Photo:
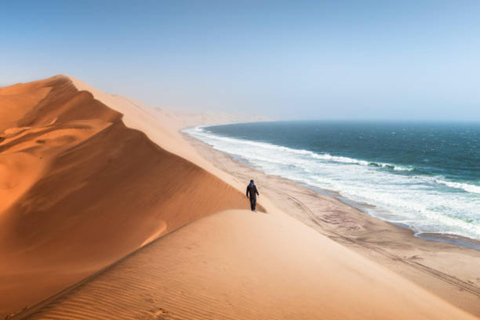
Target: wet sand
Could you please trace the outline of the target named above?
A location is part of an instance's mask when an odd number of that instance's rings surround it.
[[[478,315],[478,251],[414,238],[410,232],[365,215],[333,198],[324,196],[290,181],[258,172],[197,141],[185,140],[179,130],[183,127],[209,121],[207,117],[152,109],[126,97],[109,95],[71,77],[60,75],[46,80],[0,88],[2,120],[0,124],[0,204],[0,316],[18,319],[383,319],[474,319],[456,306]],[[252,178],[256,178],[261,194],[257,213],[246,211],[249,205],[244,193],[246,184]]]
[[[480,252],[471,248],[455,245],[450,242],[429,241],[415,237],[412,231],[370,216],[353,207],[348,205],[337,199],[322,194],[293,181],[277,176],[268,175],[249,166],[244,162],[235,159],[188,135],[183,133],[186,140],[205,158],[221,170],[227,172],[240,181],[255,180],[261,194],[265,195],[286,213],[333,240],[382,265],[419,285],[456,306],[480,317]]]

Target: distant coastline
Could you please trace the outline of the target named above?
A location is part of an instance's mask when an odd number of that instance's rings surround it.
[[[361,201],[356,200],[344,195],[341,190],[333,190],[313,185],[299,179],[296,179],[280,173],[283,177],[305,186],[323,195],[335,198],[342,202],[359,210],[364,213],[376,218],[389,222],[395,225],[412,231],[416,237],[430,241],[445,242],[456,245],[462,246],[480,251],[480,240],[474,239],[460,235],[437,232],[420,232],[410,225],[402,222],[393,220],[388,218],[393,213],[381,207]],[[191,127],[181,130],[185,133],[208,144],[219,151],[225,152],[234,159],[246,164],[255,169],[263,170],[260,166],[249,160],[248,156],[244,156],[236,152],[231,153],[226,150],[222,150],[222,146],[215,146],[206,136],[198,133],[219,125],[202,125],[200,126]],[[230,126],[235,123],[228,123],[220,126]],[[230,141],[234,143],[236,138],[232,136]],[[259,121],[254,124],[261,124],[265,122]],[[215,133],[209,132],[208,135],[215,135]],[[226,138],[225,134],[218,137]],[[256,141],[251,142],[256,144]]]

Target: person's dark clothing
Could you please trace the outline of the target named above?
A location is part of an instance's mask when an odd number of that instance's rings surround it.
[[[260,194],[259,193],[256,187],[253,183],[250,183],[247,187],[246,192],[246,196],[249,197],[252,211],[255,211],[256,205],[256,196]]]
[[[250,198],[251,211],[255,211],[256,207],[256,198]]]
[[[259,195],[258,191],[255,185],[251,183],[247,186],[246,193],[246,195],[247,197],[256,199],[256,195]]]

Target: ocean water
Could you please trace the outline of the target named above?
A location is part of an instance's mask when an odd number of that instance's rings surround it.
[[[313,188],[339,192],[341,196],[361,204],[369,204],[361,209],[371,215],[391,222],[410,227],[417,235],[430,234],[456,235],[480,241],[480,124],[387,123],[302,121],[298,122],[274,122],[239,124],[190,128],[187,133],[219,150],[241,159],[269,174],[278,175],[304,184]]]

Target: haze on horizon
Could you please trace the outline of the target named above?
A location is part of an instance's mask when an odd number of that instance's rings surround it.
[[[3,1],[0,13],[0,86],[44,78],[61,73],[71,75],[107,92],[131,97],[153,107],[210,109],[276,116],[282,119],[347,119],[462,121],[480,121],[480,2],[473,0],[449,1],[445,0],[403,1],[176,1],[38,1]]]

